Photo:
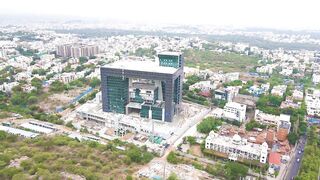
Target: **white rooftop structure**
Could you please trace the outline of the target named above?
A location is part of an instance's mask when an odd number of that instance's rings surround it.
[[[248,142],[247,139],[242,138],[237,134],[236,133],[233,137],[223,136],[222,136],[218,134],[213,131],[211,131],[209,135],[206,139],[205,149],[209,149],[226,154],[227,154],[229,159],[232,160],[238,160],[238,158],[241,158],[254,160],[258,160],[262,163],[266,163],[268,146],[266,142],[265,142],[261,145]]]
[[[167,67],[161,66],[157,63],[153,61],[148,61],[150,60],[142,61],[132,60],[126,59],[128,60],[121,60],[114,62],[115,63],[105,65],[104,67],[108,68],[121,69],[137,71],[150,72],[161,73],[170,74],[174,74],[178,69],[171,67]]]
[[[4,131],[11,134],[22,136],[28,138],[33,138],[39,135],[38,133],[35,133],[19,129],[5,126],[0,125],[0,130],[3,131]]]
[[[257,109],[255,112],[255,120],[260,123],[262,124],[269,125],[275,125],[279,128],[278,129],[281,127],[282,128],[289,129],[289,131],[291,127],[290,116],[291,115],[281,114],[280,115],[280,116],[269,114],[263,112]]]
[[[224,107],[224,118],[232,120],[235,120],[241,122],[245,121],[246,117],[246,105],[235,102],[228,102]]]
[[[158,53],[158,55],[166,55],[177,56],[181,55],[181,52],[173,52],[169,51],[166,51]]]
[[[48,128],[43,127],[32,124],[31,124],[27,122],[28,123],[25,123],[21,124],[21,127],[32,130],[33,131],[41,133],[48,134],[53,132],[53,130]]]

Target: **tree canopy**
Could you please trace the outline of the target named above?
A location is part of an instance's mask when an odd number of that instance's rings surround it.
[[[213,130],[217,130],[217,127],[222,125],[222,121],[218,119],[216,119],[212,117],[208,117],[204,119],[203,118],[202,122],[200,122],[197,126],[197,130],[202,133],[207,134],[211,131]]]

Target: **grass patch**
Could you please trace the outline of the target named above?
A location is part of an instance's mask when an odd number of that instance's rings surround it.
[[[189,67],[198,67],[198,65],[200,69],[211,69],[215,71],[222,70],[225,72],[247,72],[253,67],[257,65],[258,65],[258,58],[250,56],[242,55],[234,53],[220,53],[211,51],[197,50],[187,50],[184,52],[185,60],[185,65]]]

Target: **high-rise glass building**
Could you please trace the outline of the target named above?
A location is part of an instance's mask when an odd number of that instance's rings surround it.
[[[154,119],[162,121],[171,122],[175,114],[177,113],[181,103],[182,93],[182,88],[183,68],[184,62],[182,54],[177,52],[166,52],[158,54],[158,60],[154,62],[150,61],[122,60],[107,65],[101,68],[101,83],[103,112],[112,112],[125,114],[129,114],[146,118]]]

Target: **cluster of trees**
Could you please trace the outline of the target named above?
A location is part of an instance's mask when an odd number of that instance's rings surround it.
[[[86,57],[79,57],[79,62],[80,64],[84,64],[84,63],[88,62],[89,59]]]
[[[187,81],[183,84],[183,91],[185,95],[189,90],[189,86],[201,81],[201,78],[195,75],[193,75],[186,77]]]
[[[0,131],[0,151],[4,153],[0,153],[0,179],[42,179],[64,179],[61,174],[61,172],[66,172],[77,175],[83,176],[87,179],[91,180],[96,179],[103,179],[107,177],[115,179],[126,179],[126,177],[130,179],[132,173],[138,170],[139,166],[149,162],[154,156],[143,148],[139,148],[134,145],[118,141],[111,141],[106,146],[93,141],[81,142],[71,139],[65,136],[43,137],[32,139],[22,139],[15,136],[9,135],[2,131]],[[20,167],[9,167],[9,162],[23,156],[27,156],[28,159],[21,161]],[[115,147],[120,145],[126,147],[127,151],[119,150]]]
[[[317,135],[317,130],[315,126],[314,126],[309,129],[308,134],[308,139],[307,144],[304,151],[304,156],[302,160],[302,165],[300,169],[299,176],[295,179],[302,180],[317,179],[319,174],[320,160],[320,139],[318,133]]]
[[[66,88],[64,84],[60,81],[56,80],[57,81],[52,82],[50,86],[50,91],[54,93],[63,92]]]
[[[29,57],[33,56],[37,56],[38,50],[34,50],[28,49],[26,50],[20,46],[19,45],[16,49],[21,55],[25,56],[29,56]]]
[[[209,106],[210,103],[209,102],[206,98],[200,95],[199,96],[197,91],[188,91],[185,96],[183,96],[184,99],[195,103],[207,106]]]
[[[191,145],[197,144],[196,143],[196,138],[193,136],[186,136],[188,137],[184,137],[184,143],[186,141]]]
[[[45,74],[49,71],[44,69],[38,68],[40,69],[33,69],[32,74],[37,74],[41,76],[47,75]]]
[[[212,101],[214,106],[218,106],[220,108],[224,108],[224,107],[227,102],[228,101],[217,99],[213,99]]]
[[[261,124],[258,122],[254,120],[249,121],[251,122],[246,123],[245,127],[247,131],[250,131],[254,129],[255,128],[266,129],[266,125]]]
[[[198,94],[200,91],[199,89],[195,89],[191,91],[189,90],[189,86],[190,86],[202,80],[201,79],[201,78],[195,75],[190,75],[192,76],[188,76],[187,79],[186,83],[183,84],[183,99],[199,104],[207,106],[211,105],[210,104],[210,99],[208,102],[208,99]]]
[[[234,81],[226,83],[223,84],[224,87],[231,86],[241,86],[242,85],[242,81],[240,80],[234,80]]]
[[[280,113],[280,109],[279,106],[280,106],[283,99],[282,97],[270,95],[264,95],[260,97],[256,104],[257,108],[258,109],[266,113],[277,115],[281,114]]]
[[[79,87],[90,86],[94,88],[100,85],[101,83],[100,79],[99,79],[95,77],[90,79],[84,78],[80,78],[71,82],[67,84],[65,84],[57,80],[57,81],[52,82],[52,84],[50,86],[50,91],[54,93],[64,92],[62,91],[67,90],[69,90],[75,87]]]
[[[0,71],[0,84],[3,84],[5,82],[13,82],[14,80],[13,74],[14,75],[19,71],[21,70],[18,70],[11,66],[7,66],[1,70]]]
[[[228,178],[228,179],[235,180],[243,178],[245,178],[248,172],[249,168],[246,166],[242,164],[235,162],[228,162],[225,166],[225,173]]]
[[[0,94],[0,99],[2,103],[1,103],[0,107],[0,111],[7,112],[13,112],[18,113],[26,117],[31,117],[42,121],[46,121],[58,124],[63,124],[63,121],[61,120],[59,115],[55,114],[50,114],[43,112],[43,110],[37,105],[38,101],[43,98],[47,95],[43,92],[42,87],[42,82],[41,80],[37,78],[33,78],[31,81],[31,85],[37,88],[28,93],[23,91],[21,86],[20,85],[13,88],[12,91],[11,95],[3,93]]]
[[[152,48],[138,48],[137,50],[136,48],[134,55],[141,57],[145,56],[148,57],[152,58],[152,57],[156,55],[156,51]]]
[[[197,131],[201,133],[207,134],[211,131],[214,130],[216,131],[218,126],[221,126],[222,125],[222,121],[218,119],[216,119],[212,117],[208,117],[204,119],[197,125]]]

